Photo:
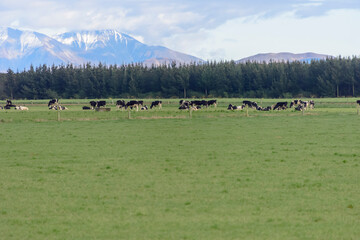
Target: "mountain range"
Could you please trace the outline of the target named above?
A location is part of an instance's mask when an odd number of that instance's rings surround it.
[[[263,62],[268,63],[272,61],[275,62],[292,62],[296,61],[305,62],[309,62],[313,60],[320,60],[329,58],[333,58],[334,57],[330,55],[320,54],[310,52],[297,54],[286,52],[282,52],[280,53],[263,53],[248,57],[235,61],[238,63],[254,62],[263,63]]]
[[[50,65],[54,64],[56,65],[72,63],[72,64],[79,65],[90,62],[94,64],[102,63],[107,64],[118,64],[143,63],[149,65],[153,64],[157,65],[167,63],[175,62],[182,63],[201,62],[201,59],[160,46],[150,46],[142,43],[130,36],[119,32],[115,30],[83,31],[65,33],[50,37],[44,34],[32,31],[25,31],[9,28],[0,28],[0,72],[5,72],[10,68],[14,70],[19,70],[28,69],[30,65],[37,66],[44,64]]]
[[[98,63],[118,65],[136,63],[141,63],[148,66],[155,65],[168,64],[174,61],[178,63],[199,63],[204,62],[202,59],[166,48],[161,46],[149,46],[138,41],[134,38],[128,35],[115,30],[81,31],[59,34],[51,37],[41,33],[33,31],[24,31],[11,28],[0,27],[0,72],[6,72],[9,68],[15,71],[28,70],[31,64],[35,67],[45,64],[49,66],[71,63],[75,65],[81,65],[85,63],[98,64]],[[282,53],[273,53],[259,54],[236,61],[236,63],[257,62],[263,62],[300,61],[309,62],[313,60],[325,59],[333,56],[321,54],[311,53],[296,54],[284,52]]]

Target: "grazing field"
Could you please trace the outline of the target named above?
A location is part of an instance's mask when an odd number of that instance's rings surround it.
[[[46,110],[47,103],[23,101],[30,111],[0,110],[0,239],[335,239],[358,239],[360,235],[360,117],[356,111],[355,101],[341,101],[337,99],[317,102],[316,109],[302,113],[289,110],[268,112],[249,111],[249,117],[242,111],[227,111],[226,106],[230,103],[241,103],[235,99],[221,100],[218,107],[191,112],[177,110],[178,100],[167,100],[162,110],[130,112],[117,110],[113,105],[110,112],[81,111],[81,107],[89,100],[78,102],[70,100],[65,104],[70,110],[60,112],[60,122],[56,111]],[[264,99],[263,106],[277,101]]]

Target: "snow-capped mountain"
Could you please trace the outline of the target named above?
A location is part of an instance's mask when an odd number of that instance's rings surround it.
[[[69,47],[43,34],[30,31],[22,31],[9,28],[0,28],[0,71],[5,71],[9,68],[21,70],[29,67],[32,63],[35,67],[44,64],[58,64],[71,62],[79,64],[85,60],[78,56],[77,56]]]
[[[89,31],[70,32],[50,37],[37,32],[27,31],[22,31],[10,28],[0,28],[0,71],[3,72],[10,68],[14,70],[19,70],[28,69],[30,65],[37,66],[44,64],[50,65],[55,64],[55,65],[71,63],[77,65],[89,62],[96,64],[100,63],[111,64],[144,63],[148,65],[153,63],[156,64],[169,63],[173,61],[184,63],[197,62],[202,61],[201,59],[165,48],[160,46],[149,46],[140,42],[128,35],[119,32],[115,30]]]

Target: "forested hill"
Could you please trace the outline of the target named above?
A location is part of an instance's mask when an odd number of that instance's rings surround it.
[[[263,63],[248,62],[243,64],[238,64],[233,61],[227,62],[210,62],[202,64],[195,64],[176,66],[175,64],[156,67],[148,67],[141,65],[96,65],[87,64],[77,67],[70,65],[30,67],[30,70],[16,73],[11,70],[0,76],[0,95],[2,99],[8,98],[23,99],[74,98],[162,98],[225,97],[271,98],[316,97],[360,96],[360,58],[355,57],[349,58],[337,58],[307,62],[271,62],[267,64]]]

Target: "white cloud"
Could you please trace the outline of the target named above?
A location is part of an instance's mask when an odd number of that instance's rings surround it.
[[[287,51],[296,53],[311,52],[309,51],[326,54],[349,56],[360,54],[360,34],[353,28],[360,20],[360,10],[334,10],[323,16],[304,18],[297,18],[294,12],[290,12],[283,14],[271,19],[260,18],[255,16],[251,18],[240,18],[229,21],[213,30],[202,30],[198,34],[180,35],[175,35],[164,40],[164,43],[171,48],[181,51],[193,54],[204,59],[231,59],[235,60],[259,53],[276,52],[283,52]],[[216,56],[213,55],[215,50]]]
[[[0,0],[0,26],[10,26],[16,28],[39,31],[50,35],[67,31],[79,30],[116,29],[128,34],[149,45],[163,45],[167,47],[207,59],[221,59],[238,58],[261,51],[290,50],[298,50],[311,48],[322,50],[325,54],[336,49],[345,51],[343,46],[336,47],[329,44],[335,41],[344,42],[338,35],[334,34],[334,29],[343,35],[358,34],[353,30],[351,34],[347,26],[351,21],[358,22],[357,10],[330,10],[335,9],[360,9],[360,0],[275,0],[271,1],[263,0],[228,0],[224,1],[212,0],[139,0],[135,1],[131,0],[33,0],[30,5],[28,0]],[[328,39],[326,43],[319,43],[319,39],[323,39],[322,35],[326,35]],[[308,33],[317,37],[309,41]],[[327,24],[331,23],[333,27],[327,30]],[[340,22],[343,27],[338,27]]]

